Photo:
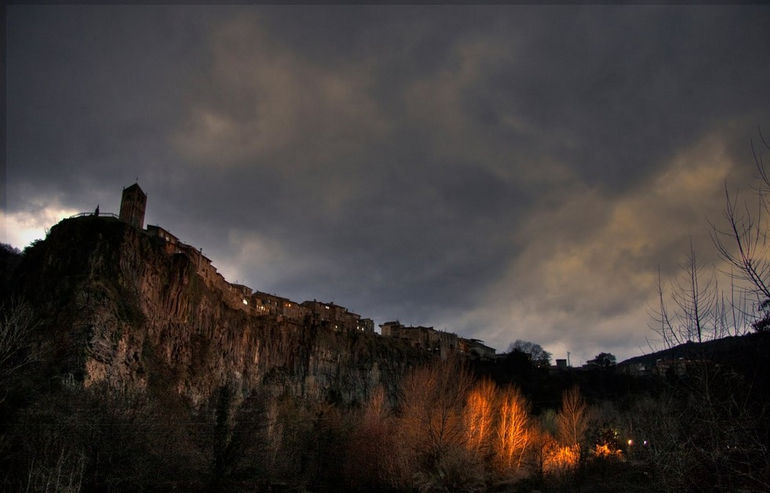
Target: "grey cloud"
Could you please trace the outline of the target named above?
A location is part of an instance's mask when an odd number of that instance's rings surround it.
[[[105,185],[114,183],[117,173],[123,183],[139,175],[149,176],[152,170],[170,162],[170,157],[162,137],[176,117],[179,91],[195,62],[177,55],[185,50],[194,50],[196,37],[189,33],[197,22],[185,15],[174,15],[164,7],[139,9],[126,6],[101,7],[67,6],[9,6],[8,43],[8,136],[9,184],[33,183],[43,194],[58,193],[68,202],[77,202],[86,190],[90,195]],[[24,204],[25,197],[15,195],[15,186],[10,189],[10,204]]]
[[[333,300],[365,315],[434,325],[486,338],[500,349],[520,336],[560,347],[605,343],[621,351],[633,325],[646,325],[636,300],[645,298],[656,264],[672,273],[688,233],[700,229],[708,210],[718,213],[719,189],[700,195],[644,201],[662,187],[676,155],[709,157],[692,151],[706,136],[719,136],[732,167],[725,179],[744,187],[751,177],[746,140],[767,117],[768,8],[463,6],[287,7],[91,7],[11,6],[9,10],[8,65],[9,210],[22,209],[41,197],[57,195],[64,206],[79,208],[112,199],[137,176],[149,196],[148,217],[199,247],[241,282],[291,297]],[[617,210],[629,215],[641,206],[636,222],[626,223]],[[564,286],[556,290],[549,275],[564,276]],[[616,239],[614,227],[635,240]],[[568,261],[577,262],[571,281]]]

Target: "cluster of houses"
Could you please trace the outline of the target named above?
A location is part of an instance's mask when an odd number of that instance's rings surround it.
[[[374,321],[333,303],[320,302],[315,300],[298,303],[289,299],[251,289],[246,285],[228,283],[201,250],[182,242],[174,235],[159,226],[149,225],[143,230],[146,196],[137,183],[123,190],[119,219],[141,230],[162,244],[164,251],[170,255],[181,254],[190,259],[198,274],[209,288],[221,293],[224,302],[231,307],[256,316],[270,316],[282,321],[304,322],[311,321],[341,332],[353,332],[374,333]],[[421,326],[405,326],[396,320],[380,325],[382,336],[404,340],[413,347],[429,351],[445,359],[451,354],[458,353],[481,359],[493,359],[496,351],[477,339],[466,339],[451,333]]]
[[[688,374],[695,365],[701,365],[706,363],[706,360],[697,359],[693,359],[681,357],[667,357],[651,359],[643,359],[635,358],[631,361],[619,366],[621,372],[634,376],[645,376],[649,375],[682,377]]]
[[[462,353],[479,359],[490,360],[495,358],[495,349],[485,345],[482,340],[462,338],[453,333],[437,330],[432,327],[416,326],[405,326],[398,321],[391,321],[380,325],[382,336],[406,340],[411,346],[429,351],[438,355],[443,359],[454,353]]]
[[[191,260],[198,274],[210,289],[220,292],[225,303],[231,307],[258,316],[271,316],[281,321],[286,320],[298,322],[312,320],[339,331],[356,331],[374,333],[374,322],[333,303],[320,302],[315,300],[298,303],[290,299],[259,291],[254,291],[248,286],[230,283],[218,272],[209,259],[199,250],[182,242],[166,230],[158,226],[148,226],[146,230],[147,234],[162,241],[166,254],[184,254]]]

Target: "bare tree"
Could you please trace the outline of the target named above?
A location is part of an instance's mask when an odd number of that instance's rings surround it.
[[[712,238],[720,256],[736,269],[739,278],[749,283],[750,288],[758,295],[765,299],[770,299],[770,260],[768,248],[766,225],[763,216],[763,211],[767,212],[767,204],[762,195],[758,194],[756,208],[753,212],[746,203],[740,208],[737,197],[731,198],[729,190],[725,188],[725,208],[724,215],[728,225],[728,230],[712,229]]]
[[[690,252],[681,268],[685,275],[674,283],[675,288],[672,294],[673,299],[679,310],[678,316],[679,320],[680,332],[687,334],[688,339],[691,340],[696,337],[698,342],[702,342],[704,332],[708,330],[710,323],[714,325],[715,315],[715,306],[717,301],[716,290],[716,282],[714,273],[704,274],[702,267],[698,263],[694,246],[691,239],[690,244]]]
[[[730,266],[735,278],[743,282],[745,291],[756,299],[754,310],[764,312],[762,319],[770,320],[765,308],[770,300],[770,245],[767,234],[769,229],[768,216],[770,212],[770,174],[764,162],[763,153],[770,151],[770,146],[760,130],[759,135],[762,146],[759,153],[752,139],[751,146],[756,168],[759,174],[754,203],[739,201],[737,194],[732,194],[725,185],[725,201],[724,218],[727,226],[721,229],[712,224],[711,232],[712,240],[719,254]]]
[[[0,305],[0,384],[4,385],[19,369],[33,362],[35,358],[34,349],[34,343],[32,337],[36,325],[34,313],[27,303],[17,299],[11,299]]]
[[[728,305],[723,296],[722,307],[722,312],[725,318],[725,334],[736,336],[744,334],[748,326],[748,320],[751,318],[748,313],[746,308],[748,304],[745,289],[737,289],[734,271],[732,265],[729,273],[730,285],[730,300]]]
[[[501,395],[499,409],[499,419],[496,437],[496,451],[499,464],[506,469],[519,469],[523,456],[531,440],[531,434],[527,409],[527,402],[516,387],[508,387]]]
[[[550,364],[551,354],[543,349],[541,345],[528,341],[517,339],[515,342],[511,343],[508,349],[509,352],[518,351],[528,355],[533,363],[538,366],[549,366]]]
[[[400,467],[394,419],[388,406],[384,389],[379,386],[369,397],[354,424],[348,440],[348,453],[343,465],[346,480],[351,489],[359,491],[376,489],[384,485],[397,486]]]
[[[466,447],[471,450],[481,455],[486,455],[491,447],[490,438],[493,430],[495,409],[498,405],[498,390],[494,382],[488,379],[484,379],[476,385],[468,394],[464,413],[466,440]]]
[[[563,393],[562,398],[562,408],[556,417],[559,440],[563,445],[570,446],[580,445],[584,438],[588,425],[588,411],[587,406],[581,395],[579,388],[576,385]]]
[[[674,330],[673,325],[665,299],[665,293],[659,267],[658,274],[658,296],[659,306],[656,311],[651,311],[650,315],[652,319],[651,329],[657,333],[661,339],[665,347],[671,347],[682,343],[679,336],[678,332]]]
[[[473,384],[473,377],[462,360],[451,358],[443,362],[436,361],[414,370],[403,379],[400,412],[396,424],[396,446],[391,453],[397,457],[397,487],[403,489],[416,488],[425,491],[458,491],[459,485],[464,485],[463,490],[469,490],[471,485],[477,485],[481,474],[481,458],[467,449],[464,411],[467,396]]]
[[[706,272],[698,262],[694,246],[691,240],[690,250],[685,260],[680,266],[680,275],[671,283],[673,310],[666,303],[664,288],[659,271],[658,289],[659,307],[657,312],[653,314],[653,328],[661,337],[665,346],[669,347],[693,340],[700,342],[704,340],[723,336],[722,324],[727,320],[722,307],[723,297],[718,296],[718,286],[714,272]]]

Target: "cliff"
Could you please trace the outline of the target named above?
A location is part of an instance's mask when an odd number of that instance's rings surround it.
[[[103,381],[113,388],[144,389],[179,393],[195,407],[205,402],[225,383],[245,394],[258,388],[276,396],[283,393],[313,399],[328,399],[350,403],[364,400],[370,391],[380,385],[393,392],[406,369],[424,360],[428,356],[400,341],[360,332],[337,332],[307,316],[304,320],[288,320],[274,314],[258,314],[234,306],[230,295],[201,276],[187,253],[170,253],[163,240],[111,217],[80,217],[62,221],[51,229],[47,238],[27,249],[10,282],[14,294],[27,300],[37,311],[45,371],[49,378],[73,378],[87,386]]]

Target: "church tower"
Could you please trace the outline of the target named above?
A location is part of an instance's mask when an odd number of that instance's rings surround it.
[[[119,219],[139,229],[143,229],[147,195],[142,190],[136,182],[135,184],[123,189],[119,217]]]

